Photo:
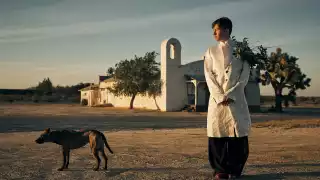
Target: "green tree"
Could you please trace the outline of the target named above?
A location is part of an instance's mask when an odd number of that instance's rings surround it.
[[[251,68],[255,67],[260,77],[257,78],[258,82],[265,86],[271,84],[274,90],[275,96],[275,111],[282,112],[282,102],[284,101],[287,107],[289,101],[296,103],[296,91],[300,89],[303,90],[310,86],[311,79],[306,76],[301,70],[297,63],[298,58],[282,52],[281,48],[277,48],[276,52],[272,52],[270,56],[267,55],[267,48],[262,46],[250,47],[247,38],[244,38],[243,41],[237,41],[235,37],[231,37],[236,43],[236,47],[233,54],[243,60],[247,60],[251,67]],[[290,89],[288,95],[283,96],[282,94],[284,88]]]
[[[75,85],[67,86],[69,85],[65,86],[57,85],[58,86],[54,87],[54,92],[60,95],[64,95],[68,96],[79,95],[79,90],[86,87],[90,85],[90,83],[85,83],[81,82]]]
[[[233,35],[232,40],[234,41],[235,45],[234,49],[233,50],[233,55],[243,61],[247,61],[250,66],[251,69],[253,69],[254,68],[258,75],[256,78],[257,78],[257,82],[259,82],[259,77],[260,71],[261,69],[265,69],[265,62],[266,62],[268,58],[267,53],[267,48],[261,45],[253,47],[249,46],[248,38],[243,38],[243,40],[242,41],[238,41]],[[251,70],[250,74],[251,76],[252,71],[253,70]]]
[[[249,64],[251,68],[256,67],[257,67],[260,69],[264,67],[265,62],[267,58],[267,48],[263,47],[262,45],[254,47],[250,47],[249,45],[248,38],[243,38],[243,40],[242,41],[238,41],[233,35],[232,40],[233,40],[235,44],[235,48],[233,50],[233,55],[235,55],[235,56],[243,61],[247,61]]]
[[[156,55],[160,55],[154,51],[152,52],[147,52],[143,57],[139,57],[135,55],[133,59],[129,60],[122,60],[115,65],[114,72],[113,76],[115,81],[113,87],[107,89],[111,92],[117,96],[123,95],[131,97],[130,105],[130,109],[133,109],[134,100],[137,94],[146,95],[149,89],[153,87],[153,83],[159,79],[159,75],[160,71],[159,67],[159,63],[155,61]]]
[[[51,95],[53,91],[53,85],[50,79],[48,78],[44,78],[42,82],[39,82],[37,86],[35,88],[40,94],[44,94]]]
[[[276,52],[272,52],[271,54],[265,62],[265,66],[264,71],[261,75],[261,81],[262,85],[267,85],[271,84],[274,90],[275,96],[275,112],[282,112],[282,102],[284,99],[283,92],[284,88],[289,88],[289,93],[286,97],[295,97],[295,92],[300,89],[303,90],[310,86],[311,79],[306,76],[301,70],[297,63],[298,57],[291,56],[287,53],[283,53],[281,48],[276,48]],[[295,99],[293,98],[293,102]]]
[[[113,67],[109,67],[107,70],[107,75],[111,76],[114,75],[115,69]]]

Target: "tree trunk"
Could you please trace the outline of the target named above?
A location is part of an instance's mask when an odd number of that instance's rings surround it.
[[[159,105],[158,105],[156,100],[156,96],[153,96],[154,102],[155,100],[155,105],[156,105],[158,112],[160,109]]]
[[[131,99],[130,104],[130,109],[133,109],[133,106],[134,100],[136,96],[136,94],[134,94]]]
[[[283,112],[282,105],[282,89],[280,88],[276,88],[275,91],[275,111],[278,112]]]

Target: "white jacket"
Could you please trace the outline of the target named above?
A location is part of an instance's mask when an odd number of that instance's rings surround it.
[[[208,108],[207,121],[207,137],[239,137],[248,136],[251,125],[251,119],[244,91],[249,79],[250,73],[250,67],[248,63],[239,59],[230,54],[232,56],[231,61],[227,67],[224,66],[224,56],[220,45],[208,48],[204,56],[204,72],[208,88],[210,92],[210,96]],[[227,106],[220,104],[223,100],[225,96],[234,100],[235,101]],[[233,47],[232,41],[229,40],[229,45]]]

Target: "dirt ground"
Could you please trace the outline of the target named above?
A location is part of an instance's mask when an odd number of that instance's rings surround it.
[[[81,107],[77,105],[58,105],[40,104],[36,105],[8,104],[1,104],[0,109],[0,179],[13,179],[34,180],[55,179],[76,180],[87,179],[93,180],[102,179],[134,179],[138,180],[169,179],[186,179],[191,180],[212,179],[212,172],[207,159],[206,113],[191,113],[179,112],[169,113],[139,110],[131,111],[125,109],[105,108],[95,108]],[[320,146],[319,142],[320,128],[320,114],[313,110],[312,112],[276,114],[252,114],[253,127],[249,137],[250,153],[248,161],[244,171],[243,179],[320,179]],[[34,141],[44,128],[48,127],[55,129],[70,129],[95,128],[104,132],[108,139],[109,143],[115,154],[113,155],[106,151],[109,159],[109,171],[96,171],[91,170],[95,163],[88,146],[72,151],[69,169],[61,172],[57,171],[62,161],[59,146],[51,143],[38,145]]]

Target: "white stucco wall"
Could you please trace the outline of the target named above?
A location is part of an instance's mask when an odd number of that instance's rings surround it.
[[[249,106],[260,106],[260,89],[259,85],[252,83],[248,83],[245,89],[246,99]]]
[[[154,98],[150,98],[147,96],[136,95],[133,106],[136,108],[148,109],[157,110],[157,104],[160,105],[159,103],[161,103],[161,98],[157,97],[155,102]],[[124,107],[128,108],[130,105],[131,97],[123,96],[121,96],[117,97],[110,93],[108,93],[108,103],[109,103],[116,107]]]
[[[162,86],[161,111],[178,111],[182,109],[187,103],[187,88],[184,75],[184,70],[181,66],[181,45],[178,40],[174,38],[169,38],[171,39],[165,40],[161,43],[161,79],[165,85]]]
[[[101,94],[100,104],[111,104],[115,107],[122,107],[129,108],[131,99],[131,97],[125,96],[116,96],[113,94],[107,89],[105,88],[110,87],[112,87],[113,83],[114,82],[101,82],[99,86],[101,90],[100,92]],[[154,99],[147,96],[138,95],[135,97],[134,104],[134,108],[141,108],[148,109],[157,110],[157,104],[160,108],[161,106],[161,97],[156,97],[156,102]]]
[[[84,99],[88,99],[88,93],[89,95],[88,91],[80,91],[81,99],[81,100]]]
[[[94,106],[99,104],[100,95],[99,90],[87,90],[79,92],[81,93],[81,98],[80,102],[84,99],[86,99],[88,102],[88,106]]]

